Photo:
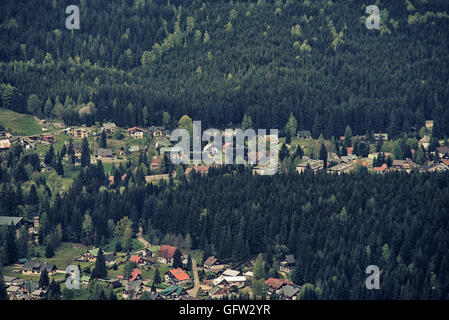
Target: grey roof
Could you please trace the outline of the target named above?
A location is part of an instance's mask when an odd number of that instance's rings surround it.
[[[37,260],[30,260],[32,261],[27,261],[23,266],[23,270],[28,270],[39,269],[40,271],[41,266],[41,262]]]
[[[295,260],[294,255],[286,255],[285,257],[285,261],[289,264],[295,264]]]
[[[7,282],[11,282],[16,279],[16,277],[8,276],[4,276],[4,281]]]
[[[112,156],[112,150],[110,149],[99,148],[98,150],[97,148],[97,155],[100,156]]]
[[[297,294],[299,292],[299,288],[291,285],[286,285],[281,289],[281,293],[286,297],[290,298]]]
[[[15,226],[21,221],[22,221],[23,218],[21,217],[3,216],[0,216],[0,225],[8,225],[8,226],[12,224]]]
[[[38,283],[33,281],[26,281],[24,284],[25,288],[31,293],[35,291],[38,287]]]
[[[104,255],[104,257],[107,262],[111,262],[116,260],[115,256],[112,254],[108,254]]]

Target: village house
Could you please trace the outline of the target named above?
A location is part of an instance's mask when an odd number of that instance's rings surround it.
[[[165,127],[161,126],[152,126],[148,128],[148,134],[154,137],[163,137],[165,134]]]
[[[99,251],[99,248],[95,248],[82,253],[80,256],[75,259],[76,261],[87,262],[95,262]]]
[[[418,145],[423,147],[425,150],[429,150],[428,149],[430,145],[430,140],[431,140],[429,136],[425,135],[424,137],[419,140]]]
[[[388,141],[388,134],[386,133],[376,133],[375,135],[374,133],[374,137],[375,141],[379,141],[381,138],[383,142]]]
[[[190,278],[185,271],[184,271],[180,268],[176,269],[173,269],[166,272],[165,277],[165,282],[168,283],[175,283],[181,285],[188,283],[190,280]]]
[[[216,286],[209,291],[209,297],[213,299],[220,299],[228,295],[229,293],[229,289],[223,288]]]
[[[130,258],[130,262],[135,263],[137,266],[145,264],[145,260],[141,257],[136,255],[132,255]]]
[[[131,273],[130,275],[129,282],[133,282],[137,280],[142,280],[142,272],[137,268],[135,268]]]
[[[205,175],[207,174],[210,168],[210,165],[196,165],[193,167],[186,168],[185,173],[185,175],[189,175],[192,171],[193,170],[198,174]]]
[[[143,138],[145,130],[138,127],[133,127],[126,130],[129,136],[136,138]]]
[[[106,134],[114,134],[116,129],[116,127],[115,123],[107,122],[108,123],[104,123],[102,127],[102,130],[105,131]]]
[[[173,257],[177,248],[172,246],[166,245],[162,245],[159,251],[158,261],[165,264],[172,264],[173,262]]]
[[[288,273],[292,273],[294,268],[295,268],[296,263],[295,260],[294,255],[286,255],[285,258],[285,260],[280,263],[280,270]]]
[[[145,181],[148,183],[154,182],[158,182],[162,180],[164,180],[168,181],[169,179],[169,174],[160,174],[156,175],[153,175],[145,176]]]
[[[150,170],[155,171],[155,170],[159,170],[161,166],[161,159],[159,158],[154,157],[151,161],[150,164]]]
[[[109,158],[110,160],[113,156],[113,153],[111,149],[107,148],[98,148],[96,152],[95,157],[98,159]]]
[[[11,144],[9,140],[7,139],[3,139],[5,140],[0,140],[0,152],[3,151],[8,151],[11,146]]]
[[[316,173],[324,168],[324,164],[323,160],[315,160],[311,159],[297,165],[296,170],[299,174],[303,173],[306,169],[308,167],[315,173]]]
[[[25,274],[35,274],[39,275],[44,269],[48,272],[49,275],[55,274],[57,269],[55,265],[51,263],[41,263],[40,261],[36,260],[30,260],[32,261],[28,261],[23,265],[22,269],[22,273]]]
[[[116,265],[116,257],[112,254],[105,254],[104,256],[107,267],[108,265],[109,267],[114,265],[115,263]]]
[[[170,286],[160,292],[160,295],[165,297],[165,299],[174,299],[176,300],[181,298],[181,296],[186,295],[186,291],[185,290],[182,286],[178,285],[175,284],[175,285]]]
[[[225,265],[220,263],[220,262],[216,257],[212,256],[209,256],[205,261],[203,265],[203,268],[207,271],[212,271],[217,272],[222,270],[225,266]]]
[[[131,282],[127,282],[123,291],[122,297],[125,299],[133,300],[134,299],[138,299],[142,294],[144,290],[144,285],[142,281],[140,280],[136,280],[138,281]]]
[[[428,163],[426,163],[420,167],[419,168],[419,172],[439,172],[449,170],[449,168],[446,164],[442,163],[438,163],[430,162]]]
[[[388,172],[388,167],[386,163],[383,164],[379,167],[373,167],[373,172],[377,174],[383,174],[387,172]]]
[[[303,139],[308,140],[312,138],[311,132],[306,130],[302,130],[304,131],[298,131],[297,136],[298,139]]]
[[[394,160],[392,165],[394,170],[401,171],[405,171],[409,173],[414,169],[420,167],[409,158],[405,159],[407,160]]]
[[[340,174],[348,173],[353,170],[355,169],[355,167],[353,163],[347,163],[344,162],[340,163],[327,169],[328,174],[329,173],[341,175]]]
[[[300,288],[299,287],[288,284],[284,286],[283,286],[281,290],[280,291],[280,296],[286,300],[296,300],[296,297],[300,290]]]
[[[272,278],[270,278],[266,280],[265,283],[267,285],[269,293],[273,293],[280,294],[280,290],[283,286],[288,285],[294,286],[294,283],[288,280],[282,279]]]
[[[440,146],[442,147],[437,147],[436,149],[438,153],[438,156],[441,158],[449,159],[449,147],[447,146]]]
[[[72,128],[74,129],[69,128],[67,130],[66,128],[66,133],[71,136],[72,136],[76,139],[80,139],[87,138],[89,135],[86,129],[84,128]]]

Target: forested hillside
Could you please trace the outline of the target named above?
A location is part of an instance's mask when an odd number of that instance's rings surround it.
[[[298,129],[311,129],[316,138],[321,132],[327,137],[342,135],[347,124],[356,134],[365,134],[368,130],[389,132],[394,137],[402,131],[411,132],[422,127],[423,119],[435,119],[434,135],[441,137],[449,133],[449,60],[449,2],[444,0],[376,1],[381,11],[381,30],[368,30],[365,26],[365,4],[359,1],[295,1],[289,0],[267,1],[188,1],[137,0],[115,1],[98,0],[84,1],[43,1],[9,0],[0,3],[0,67],[1,103],[3,107],[44,117],[62,118],[67,124],[92,123],[96,121],[111,120],[122,126],[162,124],[162,112],[168,112],[174,121],[184,113],[210,127],[223,127],[240,124],[245,113],[250,116],[255,128],[283,128],[291,111],[298,121]],[[80,5],[81,29],[69,31],[65,27],[65,7],[71,4]]]

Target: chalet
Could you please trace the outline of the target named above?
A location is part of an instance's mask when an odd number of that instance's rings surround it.
[[[285,258],[285,260],[280,263],[280,270],[289,273],[291,273],[295,267],[296,263],[295,260],[294,255],[286,255]]]
[[[299,139],[303,139],[308,140],[312,138],[311,132],[306,130],[307,131],[299,131],[297,134],[297,138]]]
[[[86,138],[88,137],[88,133],[86,129],[84,128],[78,128],[70,129],[70,128],[66,130],[67,134],[72,136],[77,139],[81,139]]]
[[[41,263],[40,261],[36,260],[30,260],[32,261],[28,261],[23,265],[22,269],[22,273],[25,274],[39,274],[45,269],[50,275],[56,273],[57,268],[54,264],[50,263]]]
[[[123,291],[123,298],[131,300],[136,299],[140,297],[144,290],[144,285],[142,281],[140,280],[136,280],[138,281],[131,282],[127,282]]]
[[[3,151],[8,151],[11,146],[11,145],[10,141],[6,139],[7,140],[0,140],[0,152]]]
[[[426,135],[421,139],[419,140],[418,145],[423,147],[425,150],[429,150],[428,149],[430,145],[430,137]]]
[[[180,268],[176,269],[173,269],[168,271],[165,275],[165,281],[168,283],[172,283],[181,284],[179,285],[185,284],[190,281],[190,278],[185,271],[184,271]]]
[[[377,174],[383,174],[387,172],[388,172],[388,167],[386,163],[383,163],[385,164],[381,164],[383,165],[379,167],[373,167],[373,172]]]
[[[347,155],[352,155],[353,153],[353,151],[354,147],[347,147]]]
[[[19,293],[20,295],[22,290],[21,287],[17,286],[9,286],[6,290],[7,293],[10,298],[10,299],[19,295]]]
[[[210,165],[195,165],[192,169],[192,167],[186,169],[185,171],[185,175],[189,175],[192,171],[194,171],[198,174],[205,175],[207,174],[210,168]]]
[[[287,300],[296,300],[296,297],[300,290],[299,287],[288,284],[284,286],[283,286],[280,292],[281,297],[282,297]]]
[[[4,216],[0,216],[0,227],[1,225],[8,226],[12,225],[17,229],[15,230],[19,230],[22,226],[26,224],[25,220],[21,217]]]
[[[135,268],[132,272],[129,279],[130,282],[133,282],[137,280],[142,280],[142,272],[137,268]]]
[[[223,269],[224,267],[224,265],[220,263],[220,261],[216,258],[213,256],[209,256],[205,261],[203,265],[204,269],[209,271],[218,271]]]
[[[106,134],[114,134],[115,130],[116,130],[116,126],[115,123],[107,122],[108,123],[104,123],[102,127],[102,130],[105,131]]]
[[[235,277],[240,275],[240,271],[237,270],[227,269],[221,274],[224,276],[231,277]]]
[[[186,294],[185,289],[181,286],[175,284],[175,285],[170,286],[160,292],[160,295],[165,297],[168,298],[172,298],[176,299],[181,297],[181,296]]]
[[[174,255],[177,248],[172,246],[166,245],[162,245],[159,251],[159,256],[158,258],[159,262],[166,264],[172,264]]]
[[[161,159],[159,158],[153,158],[151,161],[150,166],[150,170],[159,170],[161,166]]]
[[[98,159],[105,158],[112,158],[113,154],[112,150],[107,148],[98,148],[95,155]]]
[[[449,159],[449,147],[447,146],[440,146],[442,147],[437,147],[436,149],[440,158],[444,158]]]
[[[135,263],[137,265],[141,265],[145,263],[144,259],[142,257],[135,255],[134,255],[130,257],[130,262]]]
[[[380,141],[378,140],[382,139],[382,141],[388,141],[388,134],[386,133],[377,133],[373,135],[375,136],[374,137],[375,141]]]
[[[219,299],[224,297],[228,295],[229,292],[230,291],[225,288],[220,288],[222,287],[214,286],[209,292],[209,297],[213,299]]]
[[[78,257],[75,259],[76,261],[89,262],[95,262],[99,251],[99,248],[95,248],[87,251],[83,253]]]
[[[277,293],[279,289],[286,285],[290,285],[295,286],[293,285],[295,284],[288,280],[282,279],[272,278],[270,278],[266,280],[265,283],[268,287],[268,290],[272,292],[276,292]]]
[[[129,136],[136,138],[143,138],[145,130],[138,127],[133,127],[126,130]]]
[[[152,126],[148,128],[148,134],[154,137],[161,137],[165,135],[165,127],[161,126]]]
[[[443,163],[437,163],[429,162],[419,167],[419,171],[422,172],[439,172],[449,170],[449,167]]]
[[[111,266],[115,264],[116,264],[116,257],[112,254],[106,254],[104,255],[105,261],[107,266]]]
[[[323,160],[314,160],[310,159],[297,165],[296,170],[300,174],[305,171],[307,167],[311,167],[310,168],[314,173],[316,173],[324,168],[324,164]]]
[[[46,135],[42,136],[42,141],[49,143],[53,143],[56,142],[56,138],[52,135]]]
[[[405,160],[394,160],[393,163],[393,168],[394,170],[410,172],[414,169],[420,167],[410,159],[408,158]]]
[[[179,160],[182,158],[183,154],[183,149],[180,147],[161,147],[159,151],[160,155],[168,157],[172,162],[175,162],[178,158]]]
[[[259,152],[251,151],[253,152],[248,152],[247,156],[247,160],[249,164],[250,163],[254,164],[260,161],[264,158],[265,154],[263,152]]]

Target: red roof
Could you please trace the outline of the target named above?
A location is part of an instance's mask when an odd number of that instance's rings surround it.
[[[136,280],[139,275],[142,275],[142,273],[139,269],[135,268],[131,274],[131,277],[129,281],[131,281],[131,282],[135,280]]]
[[[145,130],[138,127],[134,127],[130,128],[126,130],[127,132],[136,131],[144,132]]]
[[[270,278],[265,281],[265,282],[268,286],[276,290],[281,288],[284,285],[288,285],[286,284],[293,285],[294,285],[294,283],[290,281],[284,279]]]
[[[159,252],[161,257],[167,259],[172,259],[177,248],[172,246],[166,245],[162,245]]]
[[[348,147],[347,149],[347,153],[348,155],[352,155],[353,149],[353,147]]]
[[[176,269],[170,270],[170,273],[179,281],[189,280],[191,278],[180,268]]]
[[[445,165],[449,166],[449,160],[445,159],[442,159],[442,161]]]
[[[185,175],[189,175],[192,170],[194,170],[197,172],[195,173],[204,174],[208,173],[208,171],[210,167],[209,165],[196,165],[192,168],[187,168],[185,171]]]
[[[227,149],[228,147],[232,146],[232,143],[230,142],[226,142],[222,147],[223,150]]]
[[[133,256],[130,257],[130,261],[137,264],[141,263],[143,259],[141,257],[133,255]]]
[[[387,168],[387,164],[385,163],[383,164],[381,165],[383,166],[377,167],[373,167],[374,172],[375,171],[382,172],[386,170]]]

